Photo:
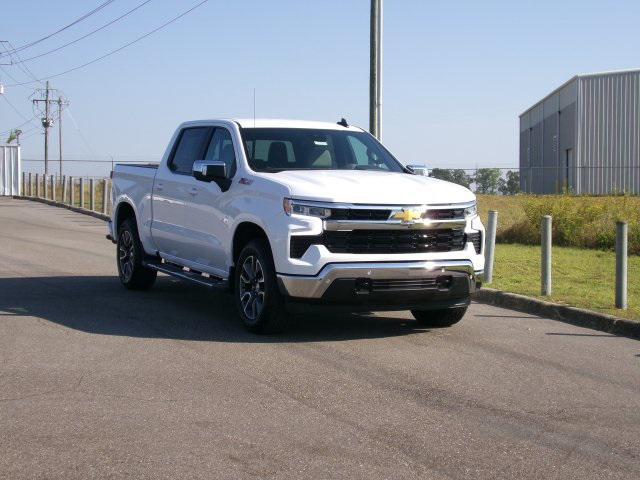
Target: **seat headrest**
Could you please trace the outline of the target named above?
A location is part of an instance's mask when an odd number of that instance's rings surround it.
[[[287,166],[288,160],[286,145],[284,142],[279,141],[275,141],[270,144],[268,152],[267,165],[270,168],[281,168]]]

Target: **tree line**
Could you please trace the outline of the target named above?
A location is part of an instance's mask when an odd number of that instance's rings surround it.
[[[519,172],[508,170],[503,178],[500,168],[483,168],[477,169],[474,175],[470,175],[464,169],[449,169],[435,168],[430,171],[429,176],[458,184],[468,188],[474,183],[476,193],[490,194],[514,195],[520,192],[520,187]]]

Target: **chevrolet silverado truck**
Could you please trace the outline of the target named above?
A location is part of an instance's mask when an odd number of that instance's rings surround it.
[[[113,210],[107,237],[117,244],[117,267],[121,283],[128,289],[141,290],[153,287],[158,271],[208,287],[230,291],[235,298],[238,314],[246,327],[255,332],[280,331],[296,307],[328,305],[348,310],[410,310],[419,324],[429,327],[447,327],[461,320],[470,302],[470,296],[482,283],[484,266],[483,247],[484,228],[477,213],[475,194],[462,186],[417,174],[417,169],[401,164],[373,135],[342,120],[337,123],[281,120],[220,120],[189,121],[178,126],[159,164],[117,165],[112,173]]]

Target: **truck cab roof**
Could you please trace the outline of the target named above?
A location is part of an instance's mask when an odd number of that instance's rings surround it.
[[[341,130],[364,131],[360,128],[352,125],[344,126],[335,122],[328,122],[301,120],[283,119],[269,119],[263,118],[259,119],[247,118],[221,118],[217,119],[207,119],[184,122],[183,126],[190,125],[200,125],[215,122],[233,122],[238,124],[243,128],[291,128],[310,129]]]

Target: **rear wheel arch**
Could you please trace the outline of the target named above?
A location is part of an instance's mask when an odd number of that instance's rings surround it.
[[[123,201],[118,204],[114,218],[115,225],[114,231],[117,235],[120,227],[125,220],[131,217],[137,226],[137,220],[136,216],[135,211],[132,205],[126,201]]]

